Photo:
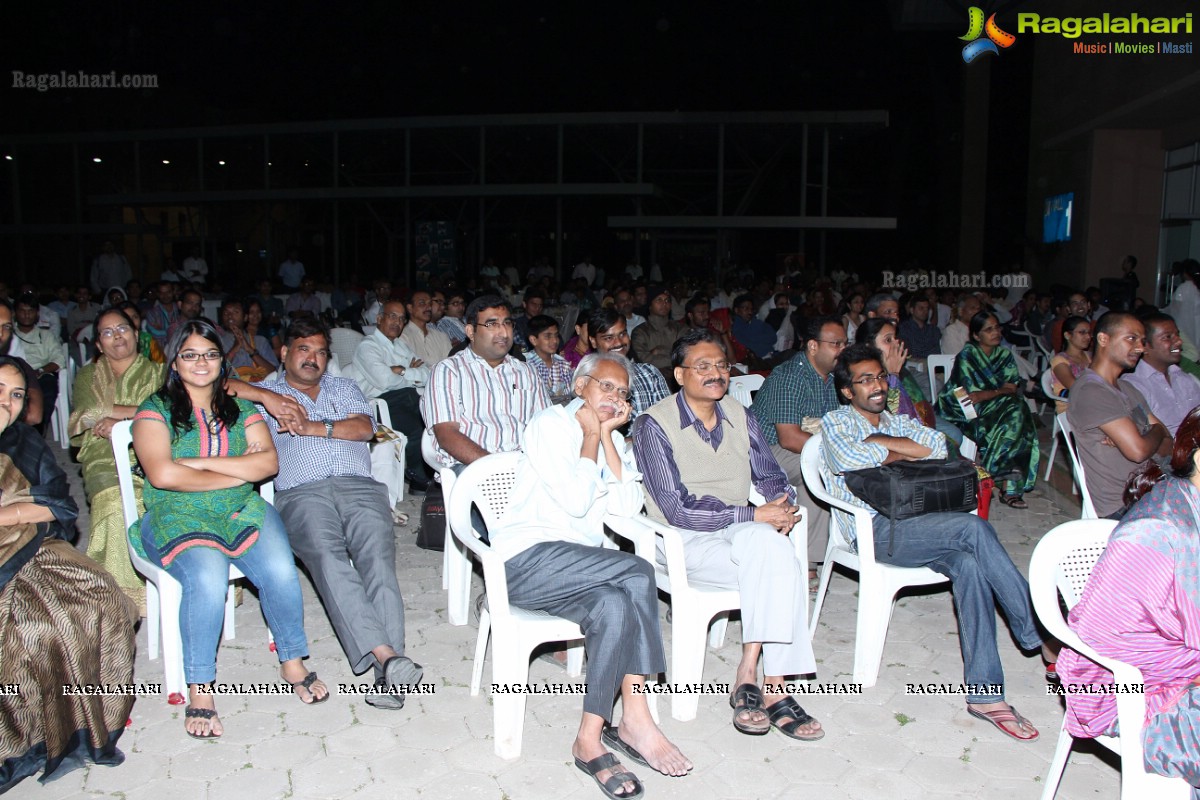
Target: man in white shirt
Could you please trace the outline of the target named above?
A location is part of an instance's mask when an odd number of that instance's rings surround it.
[[[634,310],[634,298],[632,293],[627,289],[620,289],[614,293],[614,309],[624,317],[626,322],[626,329],[630,334],[637,327],[645,322],[646,318],[638,314]]]
[[[298,251],[294,247],[288,251],[288,259],[281,263],[278,272],[280,278],[286,292],[293,292],[299,289],[305,274],[305,267],[298,259]]]
[[[596,273],[596,269],[595,265],[591,263],[591,256],[587,255],[579,264],[575,265],[571,276],[572,280],[581,278],[585,280],[589,288],[594,284]]]
[[[106,291],[113,286],[124,287],[132,276],[131,268],[124,256],[115,252],[115,248],[112,240],[104,241],[102,253],[96,256],[91,267],[90,278],[92,289],[99,295]]]
[[[22,352],[9,353],[23,358],[35,372],[46,409],[53,409],[58,395],[58,374],[62,360],[62,346],[57,332],[38,327],[38,316],[39,302],[34,294],[25,294],[17,298],[14,309],[16,327],[13,333],[14,342]],[[39,428],[43,432],[50,416],[48,412]]]
[[[424,475],[421,441],[424,429],[420,408],[419,390],[423,390],[428,382],[430,369],[402,340],[401,333],[407,322],[405,307],[400,301],[386,301],[376,319],[377,329],[358,344],[352,364],[354,375],[365,397],[382,399],[387,403],[393,426],[408,438],[405,454],[405,476],[412,492],[425,492],[429,481]]]
[[[432,296],[428,291],[420,290],[412,293],[406,307],[408,318],[408,323],[400,334],[405,344],[431,369],[448,356],[451,349],[451,343],[448,336],[432,324],[433,308]]]
[[[510,602],[517,607],[542,611],[577,622],[584,631],[589,662],[583,717],[571,751],[576,765],[614,796],[636,797],[643,791],[640,781],[623,767],[608,747],[637,762],[671,776],[685,775],[693,765],[662,733],[651,718],[643,689],[646,674],[656,674],[665,668],[653,567],[639,556],[604,547],[604,515],[635,516],[644,502],[634,461],[617,430],[630,419],[628,362],[615,353],[585,355],[574,375],[575,399],[565,406],[550,406],[535,415],[521,436],[522,450],[508,513],[492,535],[492,549],[504,558]],[[624,701],[620,729],[608,728],[616,695]]]
[[[941,340],[941,353],[958,355],[970,339],[969,326],[970,319],[981,310],[982,306],[979,300],[974,294],[966,293],[960,297],[956,306],[957,312],[956,319],[945,327]]]
[[[209,270],[207,263],[201,254],[198,246],[193,246],[188,257],[184,259],[180,275],[186,281],[203,285],[205,283]]]

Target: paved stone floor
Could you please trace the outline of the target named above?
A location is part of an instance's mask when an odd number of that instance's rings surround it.
[[[573,766],[569,749],[582,705],[578,696],[533,696],[527,706],[522,757],[506,762],[493,754],[490,698],[468,694],[476,627],[448,624],[440,578],[441,555],[415,548],[417,507],[411,498],[402,507],[414,521],[397,529],[399,581],[406,597],[409,653],[423,665],[436,694],[411,698],[403,711],[379,711],[353,696],[335,694],[326,704],[308,708],[292,697],[220,697],[217,704],[227,731],[221,741],[199,742],[184,735],[182,706],[170,706],[160,696],[139,699],[120,745],[127,757],[123,766],[80,769],[44,786],[26,779],[9,796],[42,800],[80,797],[171,800],[303,798],[505,798],[527,800],[600,797],[597,787]],[[688,778],[672,779],[640,769],[648,798],[924,798],[1038,798],[1062,717],[1060,700],[1046,694],[1040,659],[1020,654],[1001,620],[1000,645],[1010,700],[1042,730],[1033,744],[1016,743],[966,714],[961,697],[906,695],[907,682],[961,682],[961,663],[950,594],[943,590],[902,595],[892,618],[878,684],[858,696],[802,698],[807,709],[822,721],[829,734],[817,743],[796,743],[778,734],[751,738],[733,730],[725,696],[703,696],[697,719],[683,724],[669,718],[669,697],[660,702],[664,730],[697,765]],[[992,521],[1023,572],[1040,534],[1078,514],[1078,500],[1041,481],[1023,512],[993,503]],[[821,683],[851,681],[856,579],[840,573],[833,580],[815,643]],[[236,639],[221,643],[218,681],[276,682],[277,669],[256,598],[250,592],[236,614]],[[1058,798],[1117,798],[1120,775],[1113,760],[1082,744],[1070,760]],[[310,584],[302,578],[312,655],[309,663],[330,685],[355,680]],[[739,652],[740,625],[733,623],[723,648],[708,651],[705,681],[730,682]],[[162,681],[162,664],[145,658],[145,632],[139,634],[138,681]],[[536,660],[530,670],[532,682],[568,682],[560,669]],[[68,467],[78,494],[83,499],[75,467]]]

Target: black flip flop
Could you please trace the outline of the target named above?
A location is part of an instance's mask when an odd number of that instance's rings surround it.
[[[612,753],[606,753],[586,763],[575,757],[576,767],[593,778],[605,795],[613,800],[630,800],[641,797],[644,793],[644,787],[638,778],[633,774],[627,771],[613,769],[621,763]],[[622,785],[627,782],[633,783],[635,788],[632,792],[625,794],[618,793]],[[596,773],[607,769],[613,771],[609,778],[602,783]]]
[[[308,702],[300,701],[306,705],[313,705],[321,703],[329,699],[331,693],[326,686],[326,693],[322,698],[317,698],[311,688],[313,684],[319,679],[317,675],[314,671],[309,671],[306,676],[302,681],[290,683],[293,689],[293,693],[299,698],[295,691],[299,688],[306,689],[312,699]]]
[[[746,683],[738,686],[735,691],[734,696],[729,702],[734,711],[732,723],[736,730],[746,735],[764,735],[770,731],[771,723],[769,719],[756,724],[756,723],[739,722],[739,715],[748,711],[761,711],[766,712],[764,695],[757,685]]]
[[[648,768],[654,769],[642,755],[633,747],[621,739],[619,735],[619,727],[605,725],[601,735],[602,743],[611,750],[618,751],[635,763]]]

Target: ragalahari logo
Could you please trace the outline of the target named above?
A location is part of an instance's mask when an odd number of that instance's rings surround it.
[[[984,53],[999,54],[999,48],[1008,48],[1016,41],[1016,37],[1002,30],[995,21],[995,13],[986,18],[981,8],[973,6],[969,9],[969,25],[967,33],[959,38],[969,43],[963,48],[962,56],[965,63],[969,63]]]

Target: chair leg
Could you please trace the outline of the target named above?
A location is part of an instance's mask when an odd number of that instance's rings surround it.
[[[859,597],[853,677],[854,681],[868,687],[876,685],[892,609],[894,593],[877,584],[882,582],[878,575],[871,580],[860,580]]]
[[[505,759],[515,759],[521,755],[526,697],[523,693],[511,691],[492,695],[494,737],[495,741],[494,749],[498,756]],[[523,686],[528,680],[528,650],[523,647],[507,646],[501,642],[506,640],[515,644],[521,639],[513,630],[505,630],[506,635],[494,637],[492,649],[493,659],[493,682],[508,687]]]
[[[146,608],[147,650],[149,659],[154,660],[158,658],[161,632],[160,605],[160,598],[157,586],[153,581],[147,580],[145,584],[146,592]]]
[[[448,605],[447,612],[451,625],[462,626],[468,624],[471,586],[472,580],[471,560],[465,550],[460,549],[456,540],[447,542],[448,563],[447,578]]]
[[[700,683],[702,679],[706,636],[709,619],[702,619],[688,608],[686,603],[676,602],[674,606],[672,632],[671,670],[669,678],[672,683],[683,685]],[[699,694],[679,692],[672,695],[672,716],[678,721],[690,721],[697,716]]]
[[[819,620],[832,572],[834,562],[828,555],[821,567],[819,584],[812,613],[809,622],[809,629],[810,639],[815,638]]]
[[[226,640],[231,640],[235,638],[235,619],[234,614],[236,606],[236,588],[234,582],[230,580],[227,591],[227,596],[224,613],[224,629],[223,638]]]
[[[472,675],[470,694],[477,697],[480,689],[488,642],[490,637],[490,613],[486,605],[481,610]]]
[[[1052,428],[1051,447],[1049,452],[1046,471],[1043,479],[1049,481],[1053,467],[1058,445],[1058,440],[1059,428],[1057,418],[1055,418]]]
[[[585,650],[583,639],[566,644],[566,674],[570,677],[578,677],[582,675]]]
[[[718,649],[723,646],[729,621],[729,612],[721,612],[712,621],[709,633],[708,642],[712,648]]]
[[[1065,719],[1060,731],[1054,755],[1050,764],[1044,783],[1044,788],[1040,800],[1053,800],[1059,787],[1073,743],[1073,738],[1066,728]]]
[[[182,587],[172,580],[160,587],[162,622],[161,626],[164,675],[169,704],[178,704],[184,702],[187,695],[187,687],[183,664],[183,648],[179,621]]]
[[[442,590],[447,590],[449,585],[449,577],[451,550],[452,547],[456,547],[455,541],[453,537],[448,524],[446,524],[445,539],[443,551],[442,578]]]

